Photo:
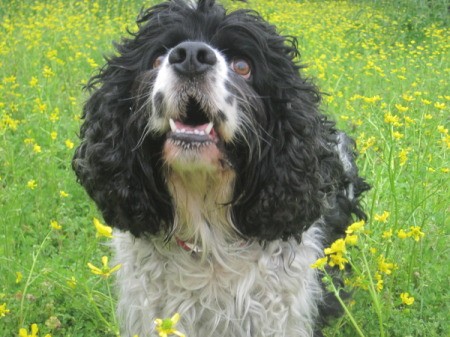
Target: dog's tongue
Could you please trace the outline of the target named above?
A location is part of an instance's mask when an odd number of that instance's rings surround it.
[[[197,130],[198,131],[202,131],[206,133],[205,131],[207,128],[209,124],[210,123],[206,123],[201,125],[191,125],[185,124],[179,121],[175,121],[175,123],[176,129],[180,130],[193,131]]]

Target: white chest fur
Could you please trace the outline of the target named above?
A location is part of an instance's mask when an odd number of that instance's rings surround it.
[[[320,227],[313,226],[304,233],[300,245],[293,240],[285,242],[279,240],[266,244],[264,248],[258,242],[240,243],[223,247],[215,247],[207,257],[202,259],[198,254],[188,252],[174,242],[165,243],[161,238],[135,238],[128,233],[116,232],[114,242],[117,262],[124,264],[118,274],[119,297],[118,312],[122,328],[122,337],[143,336],[151,336],[154,328],[153,319],[170,317],[178,311],[182,317],[176,328],[189,337],[270,337],[291,337],[312,336],[318,304],[322,296],[322,291],[317,274],[310,266],[320,255],[322,251]]]

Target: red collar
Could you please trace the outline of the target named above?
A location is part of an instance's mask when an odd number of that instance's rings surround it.
[[[203,250],[198,246],[198,245],[184,241],[180,239],[177,237],[175,237],[177,245],[179,246],[186,251],[190,252],[199,253]]]

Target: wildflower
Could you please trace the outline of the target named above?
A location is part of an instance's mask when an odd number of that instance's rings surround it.
[[[396,109],[401,112],[405,112],[409,110],[409,107],[402,106],[401,104],[395,104]]]
[[[34,190],[37,186],[37,184],[35,180],[33,179],[29,180],[27,183],[27,187],[32,190]]]
[[[326,265],[328,261],[328,257],[324,256],[326,257],[319,258],[316,262],[309,266],[312,268],[315,269],[323,269],[325,265]]]
[[[386,113],[384,116],[384,122],[388,124],[391,124],[395,126],[402,126],[402,123],[400,123],[400,120],[398,116],[393,115],[390,113]]]
[[[399,231],[398,229],[397,235],[400,239],[404,239],[408,237],[410,235],[402,229],[400,229]]]
[[[340,270],[343,270],[345,268],[345,264],[349,262],[346,258],[343,257],[342,253],[335,253],[337,254],[332,254],[329,256],[330,262],[329,260],[329,264],[331,267],[338,266]]]
[[[49,78],[55,76],[55,74],[51,68],[47,66],[44,66],[44,68],[42,72],[42,73],[45,78]]]
[[[38,85],[38,80],[37,78],[33,76],[29,82],[30,87],[34,88],[35,87]]]
[[[427,120],[430,120],[434,117],[430,114],[424,114],[424,118]]]
[[[389,218],[390,214],[390,212],[386,211],[385,211],[380,215],[376,214],[374,217],[375,220],[378,221],[385,223],[386,223],[388,218]]]
[[[72,276],[71,279],[67,280],[66,283],[71,289],[75,289],[77,286],[77,282],[74,276]]]
[[[0,317],[3,317],[7,315],[8,313],[9,315],[10,310],[6,308],[6,303],[2,303],[4,304],[0,305]]]
[[[401,150],[398,156],[399,158],[399,160],[400,166],[404,166],[406,163],[408,159],[408,155],[410,150],[408,149],[401,149]]]
[[[380,255],[378,262],[378,267],[379,271],[386,274],[386,275],[390,275],[391,274],[393,269],[396,267],[393,263],[387,262],[386,261],[385,257],[382,255]]]
[[[69,139],[68,138],[65,142],[66,147],[69,149],[73,149],[74,145],[74,143]]]
[[[24,328],[21,328],[19,331],[19,337],[35,337],[39,336],[37,335],[39,331],[37,324],[32,324],[31,327],[31,334],[28,334],[28,330]],[[50,334],[46,334],[45,337],[51,337],[51,335]]]
[[[365,222],[364,220],[360,220],[362,221],[355,222],[348,227],[346,231],[346,234],[350,234],[361,231],[364,228]]]
[[[382,279],[382,275],[380,273],[376,272],[375,274],[375,278],[377,281],[376,288],[379,293],[384,287],[384,280]]]
[[[107,278],[113,273],[120,269],[122,265],[120,264],[117,265],[111,268],[108,265],[108,259],[107,255],[102,257],[102,261],[103,267],[99,268],[90,263],[87,264],[93,274],[99,275],[103,277],[103,278]]]
[[[382,238],[384,239],[388,239],[392,237],[393,233],[393,230],[391,229],[387,230],[389,231],[384,231],[382,234]]]
[[[60,190],[59,194],[61,198],[65,198],[69,196],[70,195],[66,192],[62,190]]]
[[[421,231],[421,227],[417,226],[411,226],[409,236],[413,237],[413,239],[417,242],[423,237],[424,237],[425,234]]]
[[[445,103],[436,102],[434,105],[434,107],[440,110],[444,110],[446,107]]]
[[[414,302],[414,297],[410,296],[409,293],[405,292],[406,293],[401,293],[400,296],[401,299],[403,304],[408,305],[412,305]]]
[[[329,248],[325,248],[324,252],[327,255],[338,253],[343,254],[341,253],[345,253],[346,250],[345,243],[344,239],[341,238],[332,243],[332,244]]]
[[[98,219],[94,217],[93,222],[95,227],[97,231],[96,233],[96,237],[103,237],[112,238],[112,228],[108,226],[101,223]]]
[[[23,278],[23,274],[20,272],[16,272],[16,281],[15,279],[16,284],[20,283]]]
[[[50,134],[50,136],[52,140],[56,140],[58,134],[56,133],[58,132],[52,131]]]
[[[58,224],[59,223],[55,220],[52,220],[50,223],[51,228],[55,229],[56,230],[61,230],[62,228],[62,226]]]
[[[393,138],[397,140],[404,138],[404,135],[397,131],[394,131],[392,134]]]
[[[347,235],[344,240],[346,244],[351,245],[355,245],[357,244],[358,236],[356,235]]]
[[[175,325],[176,325],[180,318],[180,316],[177,312],[172,318],[168,319],[157,319],[153,322],[156,324],[156,329],[158,332],[160,337],[166,337],[170,335],[175,335],[181,337],[185,337],[185,335],[175,329]]]
[[[42,151],[41,146],[37,145],[39,144],[34,144],[33,147],[33,152],[37,153],[41,153]]]

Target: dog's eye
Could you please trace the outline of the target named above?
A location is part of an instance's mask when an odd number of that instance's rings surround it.
[[[248,61],[242,58],[234,58],[231,63],[231,67],[234,72],[239,75],[246,79],[250,78],[251,72],[251,67]]]
[[[154,60],[152,65],[153,69],[159,68],[162,64],[164,59],[164,57],[165,56],[161,55],[159,56]]]

